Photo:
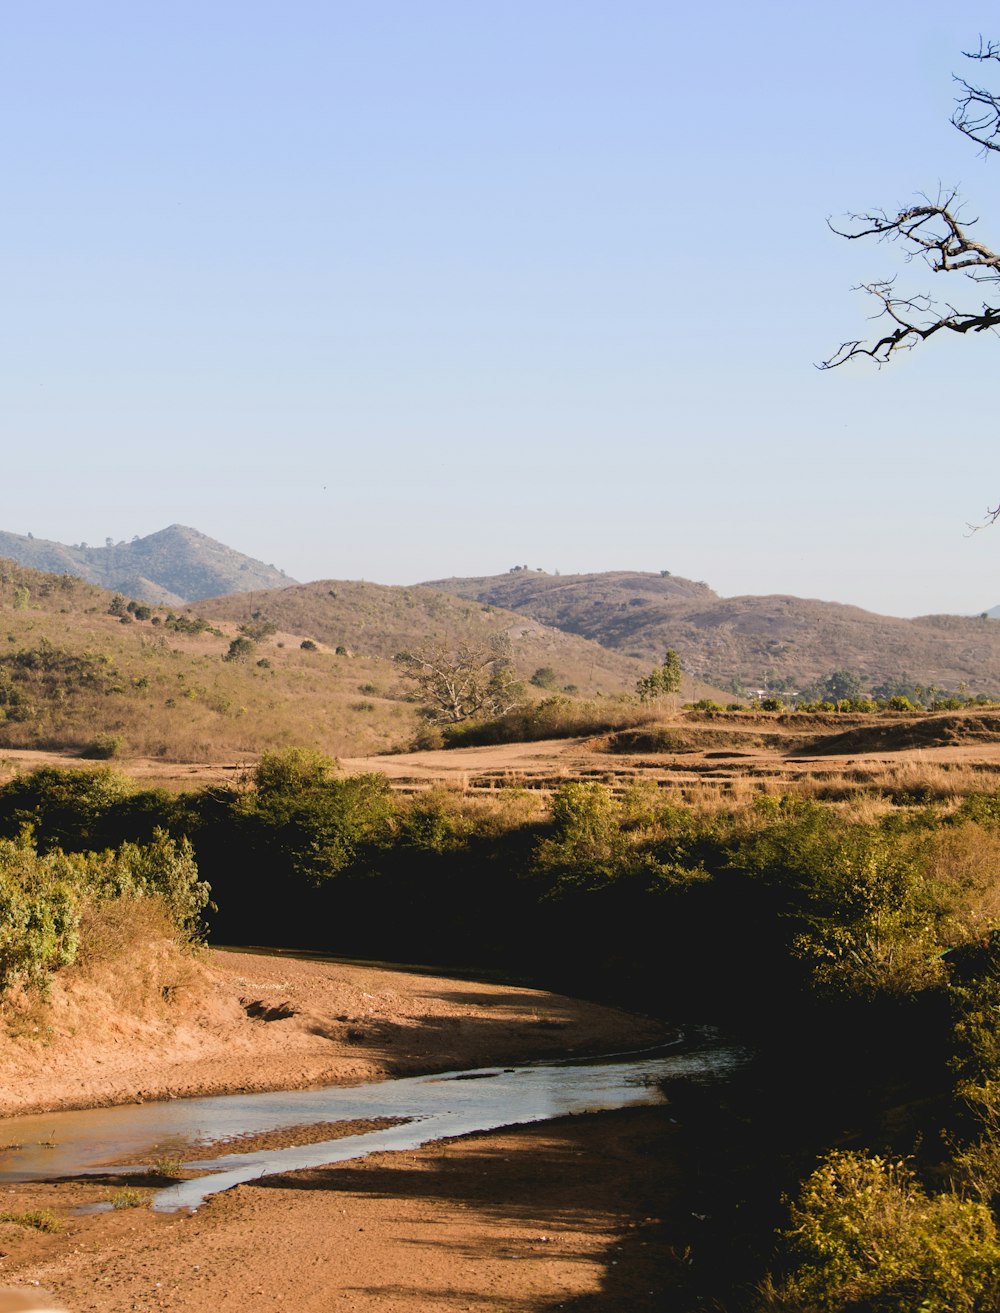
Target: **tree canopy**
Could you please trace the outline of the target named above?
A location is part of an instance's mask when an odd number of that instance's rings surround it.
[[[646,702],[677,693],[681,688],[682,668],[678,653],[671,648],[666,651],[663,663],[637,682],[636,691],[641,701]]]

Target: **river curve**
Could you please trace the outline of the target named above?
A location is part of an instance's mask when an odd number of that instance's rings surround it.
[[[135,1162],[168,1152],[181,1159],[191,1147],[225,1143],[233,1138],[312,1124],[382,1118],[409,1119],[384,1129],[312,1144],[246,1153],[228,1153],[184,1165],[204,1174],[166,1187],[154,1195],[153,1208],[165,1212],[196,1208],[210,1195],[260,1177],[332,1164],[378,1152],[410,1150],[436,1140],[562,1117],[665,1102],[664,1084],[678,1080],[702,1082],[723,1079],[746,1060],[746,1051],[710,1032],[700,1032],[672,1047],[639,1054],[464,1071],[303,1090],[212,1096],[16,1117],[0,1122],[0,1183],[143,1171]]]

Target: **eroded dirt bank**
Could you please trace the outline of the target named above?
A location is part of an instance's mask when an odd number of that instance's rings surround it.
[[[192,960],[163,945],[159,955],[143,955],[144,969],[116,964],[96,973],[61,972],[48,1005],[14,1019],[15,1034],[0,1038],[0,1114],[227,1092],[287,1088],[509,1062],[565,1052],[598,1052],[653,1043],[665,1034],[659,1024],[618,1010],[531,989],[457,980],[405,971],[212,950]]]

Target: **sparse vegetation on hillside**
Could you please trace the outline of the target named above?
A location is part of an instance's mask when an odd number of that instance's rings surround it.
[[[224,661],[232,644],[253,647],[254,641],[227,624],[225,632],[202,614],[152,608],[146,618],[141,607],[68,575],[46,575],[9,562],[0,562],[0,747],[57,749],[89,755],[148,756],[179,760],[239,759],[294,741],[339,754],[386,750],[410,739],[417,722],[416,710],[401,699],[391,662],[368,658],[337,659],[332,653],[307,653],[259,625],[258,660]],[[353,709],[361,685],[377,689],[363,718]]]
[[[595,641],[650,665],[668,647],[676,648],[686,671],[709,683],[745,696],[766,684],[769,692],[786,695],[804,690],[811,701],[834,695],[829,690],[808,692],[837,674],[855,674],[869,693],[889,681],[934,685],[960,693],[964,684],[970,693],[996,694],[1000,659],[1000,625],[962,616],[930,616],[908,619],[880,616],[855,607],[787,596],[719,598],[707,585],[671,576],[626,571],[565,577],[525,572],[514,575],[435,581],[430,587],[489,605],[502,606],[540,622]]]
[[[456,649],[463,645],[473,649],[506,638],[519,677],[526,680],[540,667],[558,667],[563,687],[572,684],[585,693],[613,693],[633,687],[646,664],[555,629],[547,629],[498,608],[447,595],[427,587],[400,588],[365,583],[328,580],[270,592],[263,601],[256,595],[218,597],[198,604],[205,613],[240,625],[255,611],[284,631],[322,644],[329,649],[345,648],[354,654],[391,660],[399,652],[435,648]]]
[[[6,617],[6,651],[0,634],[0,747],[54,749],[106,757],[149,756],[177,760],[239,759],[278,746],[301,742],[335,755],[356,755],[396,749],[412,741],[421,715],[392,656],[405,645],[411,650],[505,647],[511,662],[501,682],[520,697],[520,679],[542,668],[538,661],[556,653],[565,690],[616,690],[633,685],[641,666],[592,645],[532,626],[511,635],[512,618],[493,609],[443,597],[431,591],[346,585],[286,589],[269,596],[266,606],[247,598],[221,599],[225,615],[219,620],[206,603],[184,610],[147,606],[121,593],[113,595],[68,575],[48,575],[8,562],[0,564],[0,619]],[[299,622],[310,636],[299,639],[293,627]],[[425,636],[423,648],[410,640]]]

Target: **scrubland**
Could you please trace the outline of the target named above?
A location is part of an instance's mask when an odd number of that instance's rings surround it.
[[[139,968],[117,1006],[168,1026],[172,994],[196,987],[198,942],[258,943],[514,975],[666,1017],[710,1022],[734,1029],[759,1055],[746,1076],[684,1110],[707,1207],[693,1262],[668,1262],[672,1307],[895,1312],[988,1313],[1000,1304],[1000,1044],[1000,720],[993,709],[830,713],[643,707],[626,696],[540,692],[528,708],[433,739],[431,750],[408,753],[421,724],[383,658],[299,646],[288,629],[262,637],[249,660],[227,660],[235,623],[109,616],[104,594],[72,581],[22,581],[3,579],[8,651],[0,654],[0,742],[10,750],[63,747],[116,760],[81,770],[7,763],[0,786],[0,1010],[10,1044],[43,1044],[71,973],[95,988],[126,957]],[[245,766],[200,788],[178,788],[177,764],[229,754]],[[146,762],[141,783],[119,769],[135,753],[163,764],[164,789]]]
[[[184,795],[141,789],[109,768],[26,773],[0,788],[0,833],[10,834],[2,853],[12,907],[27,888],[35,900],[20,947],[9,936],[2,959],[9,994],[26,996],[85,946],[85,907],[98,908],[151,897],[181,909],[187,934],[206,879],[216,906],[196,909],[222,941],[295,944],[351,956],[490,967],[667,1015],[710,1018],[746,1034],[773,1063],[755,1095],[782,1104],[792,1087],[810,1097],[770,1139],[729,1124],[711,1135],[727,1144],[728,1169],[717,1178],[717,1225],[729,1235],[729,1258],[700,1292],[725,1308],[910,1309],[918,1295],[929,1309],[991,1310],[997,1297],[1000,1065],[995,1023],[1000,975],[1000,792],[958,788],[982,779],[972,769],[907,776],[902,765],[835,799],[769,781],[742,800],[704,792],[687,799],[655,776],[617,783],[578,777],[535,790],[512,783],[488,791],[438,785],[401,793],[379,774],[346,775],[312,752],[266,753],[242,784]],[[754,1167],[737,1200],[726,1195],[735,1156]],[[706,1226],[701,1252],[710,1254],[720,1231]]]

